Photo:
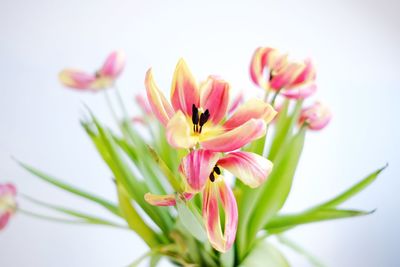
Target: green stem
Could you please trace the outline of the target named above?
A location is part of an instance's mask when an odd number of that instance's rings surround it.
[[[119,126],[119,120],[117,115],[114,109],[109,95],[108,90],[104,90],[104,93],[107,105],[116,124]]]
[[[124,117],[124,119],[128,119],[129,117],[128,118],[128,113],[124,103],[121,95],[119,91],[117,86],[115,85],[114,84],[115,93],[117,97],[117,101],[118,101],[123,113]]]

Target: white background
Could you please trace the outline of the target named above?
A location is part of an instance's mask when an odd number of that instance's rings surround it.
[[[144,71],[152,65],[160,86],[168,91],[173,69],[179,57],[185,57],[195,75],[200,79],[211,73],[220,75],[231,82],[234,88],[257,92],[248,77],[248,63],[256,46],[274,46],[301,57],[311,56],[317,66],[319,90],[317,96],[330,106],[334,114],[332,122],[325,131],[308,134],[306,147],[290,198],[285,208],[286,212],[300,210],[334,195],[354,183],[368,173],[389,162],[389,167],[371,187],[347,203],[344,207],[378,211],[372,215],[360,218],[310,225],[293,230],[288,234],[330,266],[400,266],[398,248],[400,244],[398,204],[400,200],[399,135],[399,103],[400,21],[398,17],[399,5],[394,1],[236,1],[110,1],[0,0],[0,181],[12,181],[17,184],[19,191],[53,203],[62,204],[92,213],[107,214],[93,206],[51,187],[25,172],[11,159],[11,155],[77,185],[113,199],[115,198],[111,176],[79,124],[85,102],[106,123],[113,125],[102,95],[86,94],[65,89],[57,82],[57,74],[62,67],[73,66],[94,71],[110,51],[117,48],[125,50],[128,57],[127,67],[119,82],[124,97],[133,115],[135,110],[133,95],[143,90]],[[133,233],[108,228],[65,225],[34,219],[19,213],[0,235],[0,266],[125,266],[147,250],[144,245]],[[290,253],[293,266],[309,266],[302,258]],[[22,201],[21,207],[28,209],[33,207]]]

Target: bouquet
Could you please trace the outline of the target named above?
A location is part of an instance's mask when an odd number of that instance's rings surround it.
[[[48,220],[120,228],[135,232],[148,246],[148,252],[128,266],[136,266],[149,257],[149,266],[156,266],[163,257],[178,266],[289,266],[288,261],[273,242],[272,238],[300,253],[307,253],[283,234],[287,231],[302,225],[321,221],[366,215],[374,211],[351,210],[342,208],[341,204],[358,193],[375,180],[384,167],[373,172],[344,192],[322,203],[314,204],[298,213],[286,214],[280,212],[289,195],[292,183],[308,131],[318,131],[326,127],[331,119],[331,112],[323,103],[309,101],[317,89],[315,68],[311,60],[295,61],[275,48],[261,47],[254,52],[250,65],[250,78],[263,92],[264,98],[249,98],[245,91],[233,96],[230,84],[219,76],[211,75],[200,82],[194,77],[185,61],[180,58],[173,75],[169,101],[158,86],[152,69],[148,70],[145,76],[146,97],[140,94],[135,98],[142,114],[130,117],[116,86],[116,81],[124,69],[125,58],[121,50],[111,53],[99,70],[92,74],[74,69],[64,69],[58,77],[65,86],[84,92],[104,93],[119,130],[115,132],[106,126],[87,108],[87,116],[81,120],[81,125],[112,174],[118,199],[112,201],[58,179],[23,162],[18,162],[24,169],[46,182],[85,200],[97,204],[112,214],[116,219],[105,219],[88,212],[51,204],[25,195],[19,195],[35,204],[63,213],[67,218],[56,218],[17,206],[17,189],[12,183],[0,184],[0,229],[4,228],[11,217],[17,212]],[[114,90],[123,116],[118,117],[107,90]],[[322,266],[318,260],[306,254],[313,265]]]

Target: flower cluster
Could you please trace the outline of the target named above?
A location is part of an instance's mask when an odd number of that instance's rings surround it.
[[[27,201],[65,215],[63,219],[16,207],[16,187],[11,184],[0,184],[0,230],[4,228],[10,218],[16,211],[39,218],[72,223],[101,225],[133,230],[146,243],[151,251],[145,255],[150,257],[155,266],[162,255],[180,266],[253,266],[255,262],[271,262],[270,266],[289,266],[279,251],[266,241],[269,236],[280,234],[301,224],[369,214],[371,212],[341,209],[339,205],[362,190],[376,178],[383,168],[377,170],[343,193],[327,201],[295,214],[281,214],[281,209],[287,200],[304,144],[307,130],[321,130],[331,121],[331,111],[318,101],[303,106],[316,93],[316,70],[311,60],[295,61],[288,56],[271,47],[260,47],[255,51],[250,63],[250,77],[256,86],[263,90],[264,98],[247,98],[243,91],[231,100],[231,85],[219,76],[211,75],[200,82],[194,77],[183,59],[178,60],[173,76],[169,100],[156,84],[151,68],[145,75],[145,92],[136,96],[135,101],[142,114],[130,118],[115,83],[125,67],[125,55],[120,51],[111,52],[101,67],[93,74],[73,69],[65,69],[59,74],[60,81],[67,87],[89,92],[100,92],[113,87],[111,94],[105,93],[106,99],[120,134],[102,124],[92,113],[80,122],[112,174],[117,196],[116,203],[58,179],[23,163],[18,162],[23,168],[44,181],[101,207],[111,213],[119,222],[102,218],[83,211],[52,204],[21,194]],[[115,95],[123,116],[119,118],[109,95]],[[273,262],[271,255],[277,255],[279,262]],[[129,266],[138,266],[136,262]]]
[[[203,198],[203,206],[202,211],[205,225],[209,239],[214,248],[222,252],[229,250],[234,242],[237,228],[238,214],[236,201],[231,189],[225,182],[222,171],[227,170],[247,185],[254,188],[262,184],[272,169],[272,163],[264,157],[251,152],[235,151],[255,140],[265,136],[267,125],[275,117],[276,113],[272,106],[259,99],[252,99],[235,109],[232,115],[227,118],[230,90],[229,83],[215,76],[209,76],[207,80],[198,85],[184,60],[180,59],[176,67],[171,88],[171,105],[167,100],[155,83],[151,69],[147,72],[145,84],[150,105],[156,117],[166,128],[166,136],[170,145],[179,149],[186,149],[190,152],[183,158],[179,168],[180,173],[184,177],[185,187],[184,195],[189,196],[202,192]],[[158,196],[148,193],[145,197],[150,204],[163,206],[175,204],[175,195]],[[220,220],[220,203],[225,213],[225,224],[223,234]]]
[[[268,92],[273,91],[276,95],[279,94],[288,99],[301,100],[311,96],[318,90],[315,82],[316,78],[316,72],[313,64],[311,60],[307,59],[302,62],[290,61],[287,54],[282,54],[276,49],[268,47],[258,47],[254,53],[251,61],[250,74],[252,81],[257,85]],[[306,125],[313,130],[319,130],[326,126],[330,120],[331,114],[328,108],[318,101],[311,106],[303,110],[298,124],[308,123]]]

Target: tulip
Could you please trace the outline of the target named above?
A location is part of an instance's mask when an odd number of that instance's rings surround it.
[[[214,248],[221,252],[225,252],[230,249],[235,239],[238,220],[238,212],[236,200],[231,189],[225,182],[222,172],[225,169],[251,188],[255,188],[261,185],[269,175],[272,169],[272,163],[267,159],[255,153],[238,151],[228,153],[224,155],[209,150],[199,149],[191,152],[183,159],[179,168],[180,173],[186,178],[186,192],[184,193],[187,199],[198,192],[203,192],[203,206],[202,211],[203,219],[209,241]],[[171,206],[176,204],[174,200],[174,195],[157,196],[147,193],[145,196],[146,201],[153,205],[162,206]],[[223,233],[221,228],[219,203],[221,204],[222,210],[225,214],[225,224]]]
[[[102,89],[109,88],[113,86],[115,81],[121,73],[125,65],[125,56],[123,52],[119,51],[114,51],[109,55],[101,68],[93,74],[88,73],[80,70],[72,69],[66,69],[60,72],[59,77],[60,81],[66,86],[71,88],[96,92]]]
[[[253,55],[250,66],[250,72],[251,78],[255,84],[266,90],[270,90],[270,82],[273,77],[287,64],[287,55],[280,54],[280,53],[277,49],[266,47],[260,47],[256,49]]]
[[[5,184],[0,184],[0,230],[2,230],[7,224],[11,217],[15,212],[17,206],[15,196],[16,198],[16,187],[12,184],[9,183]]]
[[[238,149],[252,141],[265,135],[266,129],[266,124],[270,122],[276,114],[275,110],[268,104],[256,99],[250,100],[237,108],[235,112],[223,123],[221,123],[225,117],[228,110],[230,85],[227,82],[214,76],[210,76],[205,82],[198,86],[184,60],[182,58],[177,64],[174,75],[171,92],[171,105],[167,100],[154,82],[152,70],[150,68],[147,73],[145,83],[149,102],[154,114],[158,119],[166,128],[167,139],[170,145],[176,148],[193,148],[199,145],[204,148],[212,151],[221,152],[226,152]]]
[[[308,59],[301,62],[297,62],[287,61],[287,54],[280,54],[278,50],[266,47],[263,47],[256,50],[253,56],[250,67],[250,74],[254,83],[264,89],[279,92],[285,97],[293,99],[303,99],[315,93],[317,88],[314,83],[316,78],[315,69],[311,61]]]
[[[324,105],[319,102],[316,102],[311,106],[303,109],[300,114],[299,121],[299,125],[304,125],[308,127],[309,129],[314,130],[320,130],[324,128],[330,122],[332,115],[328,107]]]

